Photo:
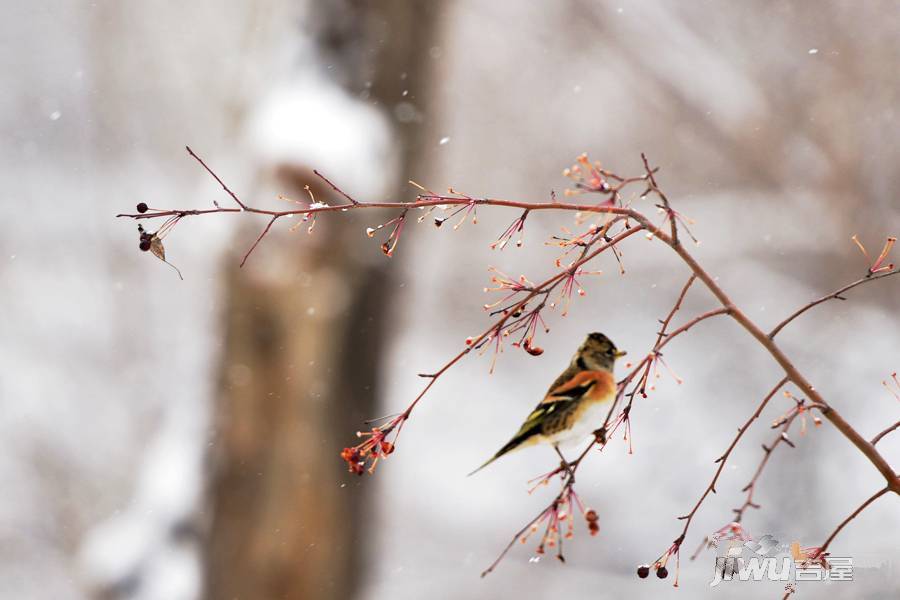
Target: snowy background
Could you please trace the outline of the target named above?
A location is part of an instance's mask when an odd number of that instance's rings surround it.
[[[2,184],[0,258],[0,598],[202,599],[208,523],[206,492],[216,440],[212,425],[222,338],[224,253],[244,243],[233,215],[180,223],[167,248],[186,281],[138,250],[134,223],[112,218],[142,200],[154,206],[203,206],[228,200],[182,151],[190,143],[237,189],[266,190],[258,175],[286,158],[342,176],[340,184],[365,199],[383,194],[399,166],[392,128],[412,125],[421,146],[414,173],[399,173],[436,189],[452,186],[469,194],[539,201],[566,185],[559,172],[584,150],[619,173],[638,173],[641,150],[663,169],[658,177],[679,210],[695,220],[696,255],[744,310],[766,329],[805,302],[857,278],[865,263],[849,239],[855,233],[877,252],[885,236],[899,232],[900,19],[892,2],[813,4],[802,2],[444,2],[433,41],[418,49],[428,70],[428,97],[378,106],[364,93],[347,93],[329,62],[311,48],[309,24],[359,9],[355,2],[158,3],[70,2],[2,3],[0,25]],[[682,561],[681,585],[635,578],[635,565],[654,560],[675,537],[737,426],[781,376],[773,362],[727,319],[710,321],[671,345],[665,357],[685,383],[665,379],[633,412],[634,455],[618,440],[582,467],[578,492],[600,514],[600,537],[579,529],[567,552],[567,565],[530,561],[534,544],[518,545],[490,578],[477,578],[515,531],[545,504],[550,489],[527,495],[525,481],[555,465],[553,452],[538,448],[511,455],[469,480],[465,476],[509,436],[588,331],[602,331],[635,356],[643,353],[689,273],[663,245],[636,238],[625,247],[625,277],[607,256],[566,319],[553,314],[539,359],[508,348],[491,377],[488,358],[468,358],[437,384],[404,430],[396,454],[363,483],[370,493],[356,542],[366,552],[358,598],[480,597],[776,597],[780,585],[736,583],[708,592],[713,555],[686,560],[703,536],[727,523],[771,433],[764,424],[785,411],[778,397],[735,452],[717,489],[694,521]],[[569,215],[531,215],[523,248],[487,248],[515,215],[487,210],[459,229],[409,226],[393,261],[389,350],[383,358],[382,414],[404,408],[422,384],[416,373],[435,369],[489,322],[482,310],[488,265],[538,281],[552,273],[556,252],[542,241],[571,223]],[[817,388],[868,438],[899,418],[900,405],[880,384],[900,363],[897,281],[888,280],[850,292],[849,301],[825,304],[790,326],[778,339]],[[776,452],[744,523],[755,534],[771,533],[814,546],[881,484],[878,473],[826,424]],[[900,513],[896,497],[884,497],[842,533],[831,549],[869,567],[894,562],[852,584],[807,584],[799,597],[894,597],[898,582]],[[699,284],[687,297],[681,319],[714,306]],[[885,457],[900,457],[900,434],[878,445]],[[391,44],[388,22],[379,43]]]

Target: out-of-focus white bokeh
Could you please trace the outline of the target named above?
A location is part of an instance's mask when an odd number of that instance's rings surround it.
[[[314,63],[303,28],[322,17],[321,5],[300,2],[146,4],[72,1],[3,4],[0,23],[0,132],[3,234],[0,243],[0,598],[93,598],[113,584],[115,597],[171,600],[202,598],[205,489],[221,325],[223,255],[242,216],[221,215],[179,223],[167,252],[186,280],[138,249],[134,222],[112,218],[137,203],[198,207],[230,201],[182,150],[189,143],[238,191],[252,188],[259,171],[289,159],[343,175],[340,183],[361,198],[382,193],[399,156],[390,128],[410,110],[380,106],[332,87],[330,65]],[[691,250],[751,317],[769,328],[798,306],[860,276],[866,264],[849,237],[858,233],[872,252],[900,228],[898,127],[900,22],[892,3],[582,2],[451,2],[444,8],[437,37],[427,49],[431,93],[418,110],[424,170],[407,176],[437,190],[451,186],[472,195],[541,201],[566,187],[560,172],[583,150],[621,174],[639,173],[642,150],[661,168],[659,180],[703,244]],[[552,450],[537,447],[508,456],[472,478],[464,477],[509,437],[588,331],[603,331],[634,357],[646,351],[689,272],[662,243],[633,238],[624,247],[625,276],[607,255],[565,318],[553,313],[537,359],[508,346],[489,377],[490,357],[468,357],[436,384],[404,429],[396,451],[364,485],[375,487],[360,543],[369,549],[360,598],[466,597],[632,598],[777,595],[782,584],[738,583],[709,592],[713,555],[687,560],[702,537],[728,522],[785,402],[777,398],[734,453],[717,489],[697,515],[682,554],[680,590],[654,578],[639,582],[633,570],[666,550],[714,471],[714,460],[781,374],[774,363],[729,319],[708,321],[667,348],[666,361],[685,381],[680,385],[665,375],[633,411],[633,455],[618,438],[579,471],[578,493],[600,516],[600,535],[592,539],[579,522],[562,566],[549,557],[531,562],[535,542],[517,546],[488,579],[477,578],[516,530],[548,502],[551,489],[528,495],[526,481],[556,465]],[[530,215],[523,247],[491,252],[488,246],[516,215],[482,209],[476,226],[408,226],[393,261],[397,287],[389,316],[393,335],[384,366],[384,413],[403,409],[423,385],[416,373],[435,370],[490,322],[482,310],[488,265],[538,281],[553,273],[556,251],[543,241],[574,222],[565,214]],[[900,282],[888,278],[815,309],[780,334],[778,340],[812,382],[868,438],[899,418],[900,404],[880,385],[900,364]],[[777,450],[754,498],[764,506],[744,517],[749,530],[817,546],[843,518],[884,483],[874,468],[827,423]],[[894,564],[851,584],[801,585],[802,598],[895,597],[900,556],[898,498],[883,497],[840,535],[831,553],[853,556],[858,567]],[[715,306],[700,284],[690,292],[678,320]],[[886,458],[900,457],[899,433],[878,444]]]

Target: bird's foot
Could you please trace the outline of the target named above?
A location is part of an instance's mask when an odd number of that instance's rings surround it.
[[[575,478],[574,465],[567,460],[561,452],[557,446],[553,446],[559,456],[561,460],[560,467],[560,472],[565,472],[567,476],[570,483],[573,483]]]

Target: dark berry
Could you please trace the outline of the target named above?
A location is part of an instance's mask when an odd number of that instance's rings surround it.
[[[146,203],[142,202],[137,204],[136,208],[137,212],[142,213],[146,213],[148,209],[148,205]]]
[[[665,579],[668,575],[668,571],[666,567],[662,566],[657,571],[657,577],[661,579]]]
[[[139,246],[140,250],[145,251],[146,251],[150,250],[151,246],[151,242],[145,239],[140,242]]]
[[[640,578],[647,578],[649,574],[650,569],[648,565],[642,565],[637,568],[637,573]]]

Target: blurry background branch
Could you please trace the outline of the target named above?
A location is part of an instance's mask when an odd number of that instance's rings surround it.
[[[284,600],[314,598],[343,600],[356,594],[372,533],[363,511],[373,498],[340,468],[335,449],[346,434],[375,412],[383,360],[389,335],[383,314],[389,311],[395,281],[383,264],[366,257],[362,220],[352,216],[317,225],[316,237],[262,247],[253,268],[236,269],[235,255],[227,256],[222,268],[227,274],[225,332],[216,423],[215,470],[210,494],[211,528],[208,542],[206,597]],[[326,3],[310,34],[322,65],[328,65],[326,77],[319,80],[301,69],[296,75],[299,94],[326,95],[314,86],[338,86],[349,99],[363,94],[383,113],[403,98],[423,112],[429,78],[422,63],[440,9],[428,2],[376,1]],[[320,202],[342,202],[341,196],[313,176],[313,168],[299,151],[293,159],[288,154],[264,166],[256,191],[275,188],[294,198],[307,199],[306,182],[319,182],[308,191]],[[421,130],[404,123],[390,125],[390,143],[400,149],[400,161],[393,165],[387,157],[364,157],[384,180],[366,190],[391,196],[402,192],[397,173],[416,172],[415,150]],[[256,236],[257,227],[246,224],[237,247],[247,246],[248,236]],[[311,126],[303,143],[325,145],[335,142],[314,136]],[[353,180],[357,165],[347,162],[343,177]],[[364,130],[353,143],[367,144]],[[293,236],[306,235],[306,223]]]

